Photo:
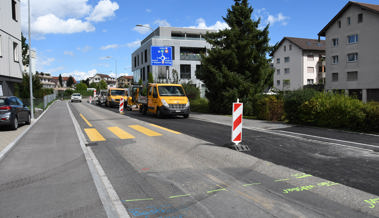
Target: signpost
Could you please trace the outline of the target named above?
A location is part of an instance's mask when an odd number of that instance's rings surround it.
[[[172,47],[165,47],[155,46],[151,46],[151,64],[157,66],[172,66]]]

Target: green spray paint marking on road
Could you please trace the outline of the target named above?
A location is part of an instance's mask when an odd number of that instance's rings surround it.
[[[223,188],[221,189],[217,189],[206,192],[209,194],[210,193],[221,191],[227,191],[227,189]]]
[[[262,183],[252,183],[250,184],[245,184],[243,185],[244,187],[249,186],[258,185]]]
[[[291,192],[299,192],[307,190],[310,190],[317,187],[328,187],[340,184],[330,181],[325,181],[327,182],[323,182],[316,184],[318,185],[309,185],[297,187],[286,189],[283,190],[283,193],[286,194],[290,193]]]
[[[297,178],[298,179],[309,177],[312,177],[312,175],[304,173],[298,173],[296,174],[290,175]]]
[[[377,202],[378,204],[379,202],[379,198],[377,198],[373,199],[365,200],[363,201],[371,205],[370,206],[369,208],[371,209],[375,208]]]
[[[277,182],[288,181],[290,179],[279,179],[277,180],[274,181]]]
[[[190,195],[192,194],[184,194],[186,195],[182,195],[170,196],[169,199],[177,198],[182,197],[192,196]]]
[[[140,201],[144,201],[153,200],[153,198],[146,198],[144,199],[137,199],[123,200],[125,202],[131,202]]]

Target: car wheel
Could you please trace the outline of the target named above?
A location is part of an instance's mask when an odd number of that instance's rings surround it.
[[[26,122],[25,123],[26,125],[30,125],[31,121],[31,115],[29,114],[28,113],[28,117]]]
[[[18,127],[18,121],[17,117],[14,117],[13,121],[10,125],[10,129],[12,130],[16,130]]]
[[[159,107],[157,107],[156,112],[156,116],[157,118],[161,118],[162,116],[161,112]]]
[[[184,114],[183,116],[184,118],[188,118],[189,116],[189,114]]]

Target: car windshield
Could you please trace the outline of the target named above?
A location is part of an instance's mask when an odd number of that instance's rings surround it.
[[[112,90],[111,93],[111,95],[125,95],[125,91],[123,90]]]
[[[80,96],[80,94],[79,93],[76,93],[72,94],[72,96]]]
[[[160,96],[185,96],[184,92],[182,87],[178,86],[159,86],[158,89]]]

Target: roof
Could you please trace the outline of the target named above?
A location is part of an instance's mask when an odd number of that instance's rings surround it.
[[[69,77],[62,77],[62,81],[68,81]],[[52,77],[52,80],[54,80],[58,81],[59,79],[59,77]],[[74,77],[72,77],[74,82],[75,85],[77,82]]]
[[[287,40],[291,42],[300,48],[300,49],[308,51],[325,51],[325,49],[326,45],[325,40],[310,39],[304,38],[286,37],[284,37],[279,43],[277,47],[270,55],[272,56],[284,41]]]
[[[110,78],[110,76],[105,74],[101,74],[97,73],[99,74],[95,74],[101,77],[102,78]]]
[[[350,6],[357,6],[362,8],[363,9],[370,11],[374,13],[379,14],[379,5],[370,4],[357,2],[349,1],[337,14],[322,30],[318,33],[319,37],[321,36],[325,36],[326,35],[326,31],[328,30],[330,26],[334,24]]]
[[[133,76],[121,76],[117,79],[122,79],[122,78],[130,80],[134,79],[133,78]]]

